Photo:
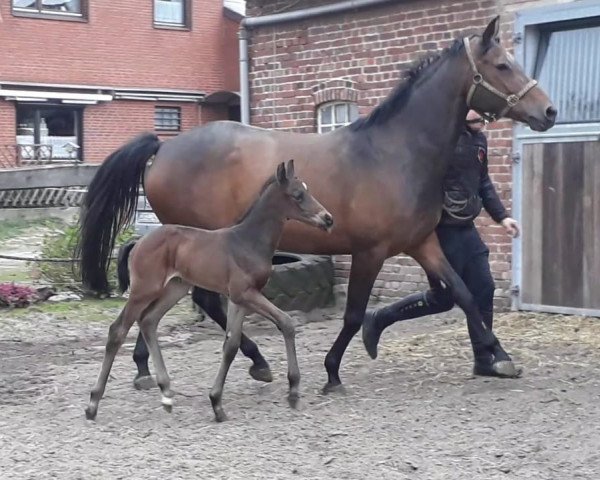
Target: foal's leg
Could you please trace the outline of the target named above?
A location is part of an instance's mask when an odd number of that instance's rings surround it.
[[[509,377],[515,377],[521,373],[514,365],[509,355],[505,352],[500,343],[490,328],[485,323],[474,298],[458,274],[453,270],[442,251],[436,234],[434,231],[418,248],[413,251],[408,252],[425,270],[428,275],[439,282],[441,287],[445,285],[451,291],[455,301],[466,314],[468,328],[471,336],[480,339],[482,351],[487,351],[494,356],[493,368],[498,376]]]
[[[203,309],[223,330],[226,330],[227,320],[227,316],[223,309],[219,294],[199,287],[193,287],[192,296],[193,301]],[[257,381],[272,382],[273,378],[268,362],[263,357],[256,344],[252,340],[242,333],[241,340],[240,349],[244,355],[252,360],[253,364],[249,370],[249,375]]]
[[[156,380],[162,394],[162,404],[166,411],[171,412],[173,403],[173,393],[170,389],[170,380],[159,345],[157,337],[157,326],[162,317],[182,298],[189,292],[190,285],[177,278],[169,281],[162,294],[149,311],[143,317],[140,322],[140,330],[146,343],[156,369]]]
[[[147,306],[149,302],[139,302],[134,298],[130,298],[116,320],[111,325],[109,329],[109,333],[104,356],[99,376],[96,383],[91,392],[90,397],[90,401],[85,411],[87,419],[92,420],[96,418],[99,402],[104,393],[106,385],[113,362],[119,349],[123,343],[133,323],[140,318],[143,311]]]
[[[219,294],[199,287],[194,287],[192,291],[192,300],[198,305],[224,330],[226,329],[227,317],[222,307]],[[271,382],[273,379],[272,374],[268,363],[261,354],[256,344],[242,333],[241,344],[240,348],[243,354],[252,360],[254,364],[249,368],[249,373],[256,381]],[[138,372],[134,380],[134,385],[136,389],[147,389],[154,386],[154,382],[151,376],[148,365],[149,353],[147,346],[140,331],[138,336],[133,355],[133,359],[137,366]]]
[[[242,327],[244,318],[247,312],[243,307],[234,303],[230,299],[228,307],[228,315],[225,339],[223,347],[223,354],[221,364],[214,383],[209,395],[217,423],[228,419],[222,407],[222,394],[225,380],[230,367],[238,351],[241,341]]]
[[[244,293],[244,305],[259,314],[271,320],[282,333],[285,341],[288,367],[289,394],[288,399],[291,407],[296,409],[299,399],[299,392],[300,374],[296,352],[295,343],[295,329],[293,320],[288,314],[280,310],[258,291],[255,290]]]
[[[374,282],[385,260],[385,255],[375,250],[353,255],[348,288],[347,300],[343,327],[325,359],[325,366],[328,376],[328,381],[323,390],[326,393],[344,390],[339,375],[339,370],[342,357],[350,341],[360,329]]]

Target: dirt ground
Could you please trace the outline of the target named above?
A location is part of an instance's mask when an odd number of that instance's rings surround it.
[[[139,392],[132,387],[134,368],[131,356],[136,329],[116,361],[96,422],[86,421],[83,411],[100,366],[108,326],[118,311],[118,301],[57,304],[0,314],[0,478],[5,479],[177,478],[186,479],[518,479],[600,479],[599,341],[600,321],[575,317],[505,313],[499,317],[497,333],[517,362],[525,368],[524,377],[514,380],[472,378],[466,328],[459,311],[445,317],[397,324],[384,335],[379,359],[370,361],[357,336],[351,345],[341,369],[347,395],[323,396],[320,390],[326,379],[322,362],[340,327],[340,313],[332,309],[300,317],[297,340],[302,376],[303,409],[291,411],[286,401],[287,382],[284,343],[275,329],[261,321],[248,323],[246,330],[257,342],[271,364],[276,378],[272,384],[258,384],[246,374],[250,362],[240,354],[234,362],[224,392],[224,406],[231,420],[222,424],[215,424],[208,396],[220,359],[222,334],[211,321],[199,322],[186,300],[161,324],[161,343],[177,395],[172,415],[162,410],[158,390]]]
[[[87,421],[83,413],[100,367],[107,330],[124,301],[112,299],[102,301],[46,303],[26,309],[0,311],[0,480],[17,479],[280,479],[369,479],[462,480],[513,479],[560,480],[600,478],[600,347],[600,320],[591,318],[510,313],[497,316],[496,332],[517,363],[525,369],[524,377],[514,380],[473,378],[465,322],[460,310],[441,317],[416,320],[393,326],[383,337],[378,360],[370,360],[357,336],[351,344],[341,368],[347,395],[321,395],[326,378],[323,361],[341,326],[341,307],[295,316],[298,324],[297,342],[302,381],[303,407],[298,411],[290,410],[286,400],[287,386],[284,342],[274,327],[261,320],[248,321],[244,330],[256,340],[276,376],[272,384],[256,383],[246,372],[251,363],[238,353],[225,386],[224,407],[231,420],[215,424],[208,395],[219,364],[223,333],[210,321],[200,322],[186,299],[160,323],[160,340],[176,394],[173,413],[163,411],[158,390],[136,391],[131,384],[136,369],[131,358],[137,327],[117,358],[96,422]],[[40,241],[38,228],[35,235],[24,230],[25,240],[16,238],[0,243],[0,251],[24,247],[32,255]],[[27,278],[16,264],[0,264],[5,280]]]

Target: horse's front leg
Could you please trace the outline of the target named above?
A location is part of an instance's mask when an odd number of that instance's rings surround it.
[[[477,338],[480,343],[481,348],[493,356],[492,368],[495,375],[503,377],[518,377],[522,371],[516,368],[509,355],[503,348],[491,329],[486,324],[474,298],[459,275],[455,272],[444,255],[435,232],[433,232],[421,245],[414,250],[407,253],[420,263],[426,272],[440,287],[449,289],[456,303],[465,312],[468,327],[471,338]]]
[[[250,290],[244,293],[244,305],[250,309],[272,321],[280,331],[284,338],[286,349],[288,368],[289,394],[288,398],[291,408],[297,408],[300,395],[299,393],[300,373],[296,352],[295,339],[295,328],[293,320],[289,315],[278,308],[273,304],[257,290]]]
[[[339,369],[343,355],[350,341],[359,330],[361,326],[374,282],[385,260],[385,252],[380,249],[374,249],[364,252],[353,254],[348,287],[347,300],[343,326],[338,336],[325,359],[325,366],[328,376],[328,381],[323,390],[326,393],[337,391],[343,392],[343,387],[339,375]]]
[[[240,346],[241,340],[243,321],[246,314],[246,309],[230,300],[228,308],[228,315],[222,359],[220,367],[209,395],[217,423],[228,420],[222,406],[222,394],[225,381],[227,374]]]
[[[249,373],[251,377],[258,381],[267,382],[272,382],[273,378],[268,362],[264,358],[255,342],[242,333],[241,340],[240,349],[243,354],[253,362],[249,369]],[[221,304],[221,299],[219,294],[199,287],[194,287],[192,291],[192,300],[201,308],[224,330],[226,330],[227,320],[227,316]]]

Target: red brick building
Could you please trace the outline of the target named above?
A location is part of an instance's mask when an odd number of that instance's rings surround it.
[[[0,43],[3,53],[0,59],[0,159],[5,164],[14,163],[17,154],[25,158],[51,156],[55,159],[79,158],[87,162],[98,162],[123,142],[142,131],[153,130],[164,136],[173,135],[200,123],[217,119],[237,119],[239,115],[238,91],[239,87],[237,33],[241,16],[223,7],[223,0],[196,2],[189,0],[134,0],[126,2],[93,2],[89,0],[8,0],[0,3]]]
[[[559,125],[540,136],[507,120],[488,126],[490,173],[504,203],[524,225],[524,235],[514,243],[484,214],[478,225],[491,251],[491,264],[497,287],[496,296],[499,306],[509,306],[512,288],[516,308],[599,314],[600,291],[594,278],[600,278],[600,244],[586,233],[590,223],[600,229],[600,210],[588,206],[600,202],[600,162],[593,160],[592,148],[600,130],[600,71],[596,67],[584,69],[584,65],[598,65],[600,37],[600,3],[596,0],[569,2],[554,0],[371,0],[335,1],[249,0],[245,35],[248,46],[249,94],[245,96],[242,78],[242,118],[257,126],[307,132],[324,131],[349,123],[357,115],[367,114],[399,81],[401,69],[426,52],[443,48],[459,35],[479,31],[497,14],[501,14],[503,44],[512,50],[529,74],[537,78],[559,108]],[[426,287],[421,269],[410,259],[400,256],[387,261],[372,291],[375,297],[391,298]],[[550,197],[544,193],[535,194],[536,176],[535,148],[548,150],[546,157],[558,158],[557,163],[545,162],[561,196]],[[576,155],[578,175],[589,180],[569,184],[570,170],[560,152],[566,144],[583,152]],[[339,257],[336,263],[339,284],[345,285],[349,269],[349,258]],[[548,225],[552,225],[554,240],[540,241],[547,236]],[[572,204],[578,215],[563,210],[565,203]],[[569,191],[597,192],[571,197]],[[567,247],[564,238],[576,238],[572,247]],[[540,204],[533,217],[532,206]]]

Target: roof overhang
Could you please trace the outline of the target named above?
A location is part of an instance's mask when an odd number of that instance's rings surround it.
[[[73,104],[94,104],[116,100],[159,101],[185,103],[198,103],[204,100],[206,94],[200,91],[188,90],[162,89],[130,88],[77,85],[30,83],[22,82],[10,82],[0,81],[0,98],[22,102],[45,102]]]

